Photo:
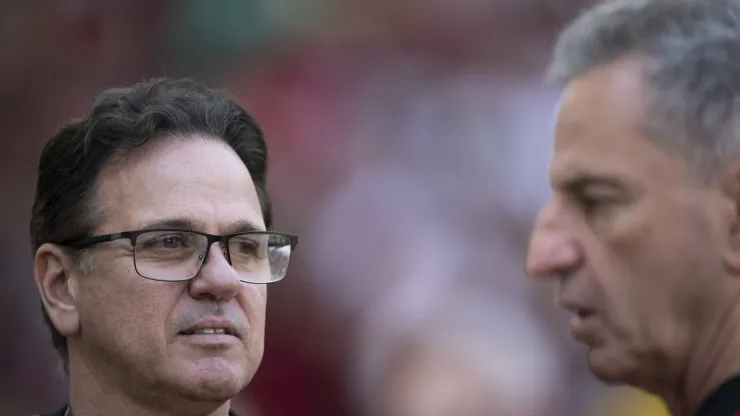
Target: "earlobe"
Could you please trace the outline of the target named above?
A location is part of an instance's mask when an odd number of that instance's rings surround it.
[[[79,330],[79,318],[77,308],[77,281],[72,272],[73,268],[69,258],[62,248],[53,244],[43,244],[36,252],[34,259],[34,279],[43,304],[53,325],[63,336],[74,336]]]
[[[740,276],[740,221],[736,221],[731,227],[730,234],[725,256],[725,267],[732,276]]]

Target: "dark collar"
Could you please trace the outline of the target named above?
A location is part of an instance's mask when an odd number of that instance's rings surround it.
[[[64,406],[56,412],[47,416],[65,416],[69,414],[69,406]],[[239,416],[232,410],[229,411],[229,416]]]
[[[736,416],[740,415],[740,374],[726,381],[715,390],[703,403],[697,412],[697,416]]]

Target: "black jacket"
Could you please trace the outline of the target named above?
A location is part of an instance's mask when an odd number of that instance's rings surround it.
[[[706,399],[697,412],[697,416],[740,416],[740,374],[722,384]]]
[[[66,404],[65,406],[54,412],[50,414],[44,415],[32,415],[35,416],[65,416],[65,413],[68,407]],[[230,416],[238,416],[235,412],[231,411],[230,410],[229,415]]]

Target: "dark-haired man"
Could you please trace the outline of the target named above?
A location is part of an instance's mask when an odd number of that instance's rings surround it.
[[[86,117],[63,126],[42,151],[30,230],[35,251],[34,274],[46,320],[70,381],[69,403],[53,415],[96,416],[158,416],[163,415],[227,416],[231,399],[251,381],[263,356],[266,284],[282,280],[297,240],[291,235],[271,231],[270,203],[265,187],[267,152],[262,131],[253,118],[229,96],[188,80],[153,79],[128,88],[110,90],[101,94]]]

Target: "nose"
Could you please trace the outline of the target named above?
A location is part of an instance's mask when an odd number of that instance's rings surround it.
[[[571,235],[567,231],[563,225],[556,222],[552,215],[544,208],[540,215],[530,238],[526,256],[525,267],[526,274],[530,277],[540,279],[545,278],[560,277],[571,274],[580,262],[580,256],[578,246]]]
[[[220,245],[217,242],[210,247],[205,261],[196,277],[190,280],[190,284],[189,288],[192,297],[196,299],[201,298],[208,298],[215,301],[225,301],[231,299],[236,295],[242,284],[236,271],[228,262]]]

